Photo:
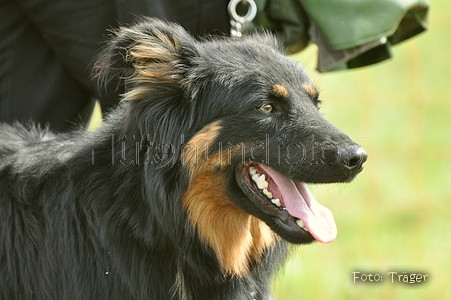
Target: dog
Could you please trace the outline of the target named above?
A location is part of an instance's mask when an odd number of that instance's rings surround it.
[[[319,93],[300,65],[289,58],[274,37],[266,33],[239,38],[206,38],[198,41],[178,25],[154,19],[144,19],[131,26],[118,29],[99,56],[94,72],[102,87],[117,79],[124,88],[123,100],[96,131],[77,130],[64,134],[54,134],[45,128],[32,125],[0,125],[0,299],[183,299],[271,299],[270,279],[284,261],[290,244],[327,243],[335,239],[337,231],[331,212],[317,202],[306,185],[349,182],[362,170],[367,157],[363,148],[325,119],[319,110]]]

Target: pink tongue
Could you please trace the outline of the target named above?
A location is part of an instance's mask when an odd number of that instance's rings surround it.
[[[272,179],[277,186],[278,192],[274,190],[273,193],[281,198],[281,200],[290,215],[301,219],[310,233],[318,242],[327,243],[334,241],[337,235],[337,228],[331,211],[327,208],[318,203],[309,190],[306,184],[302,182],[296,182],[286,177],[269,167],[264,165],[259,165]]]

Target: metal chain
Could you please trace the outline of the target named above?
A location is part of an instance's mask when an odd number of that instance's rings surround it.
[[[251,22],[255,17],[257,12],[257,8],[256,3],[252,0],[230,0],[228,7],[228,11],[231,18],[230,22],[231,26],[231,33],[230,31],[232,37],[241,37],[244,29],[245,24]],[[240,2],[245,5],[248,5],[247,13],[243,16],[239,15],[237,11],[237,6]]]

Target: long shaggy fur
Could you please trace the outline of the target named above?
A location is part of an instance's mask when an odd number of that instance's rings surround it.
[[[293,233],[280,227],[273,216],[258,209],[237,184],[237,169],[250,164],[271,164],[280,172],[297,180],[314,183],[348,181],[356,175],[330,164],[312,163],[299,167],[300,155],[326,158],[337,153],[320,146],[335,145],[336,149],[356,144],[325,120],[317,109],[317,93],[300,66],[286,57],[273,37],[263,35],[239,39],[196,41],[177,25],[149,19],[129,28],[119,29],[99,57],[95,73],[102,84],[118,78],[125,87],[124,100],[96,132],[76,131],[62,136],[34,126],[0,125],[0,300],[51,299],[193,299],[271,299],[269,280],[286,257],[288,242],[309,243],[314,239],[307,233]],[[318,147],[305,147],[305,151],[281,157],[289,148],[290,141],[309,143],[313,135]]]

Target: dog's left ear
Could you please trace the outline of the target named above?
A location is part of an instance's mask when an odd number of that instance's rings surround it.
[[[189,65],[190,58],[197,56],[196,43],[194,39],[180,26],[173,23],[167,23],[158,19],[146,18],[131,27],[122,27],[113,33],[113,38],[100,54],[95,66],[95,75],[101,83],[105,84],[113,78],[117,77],[127,85],[133,85],[126,88],[129,90],[134,86],[142,84],[148,85],[169,83],[170,84],[178,84],[182,80]]]

